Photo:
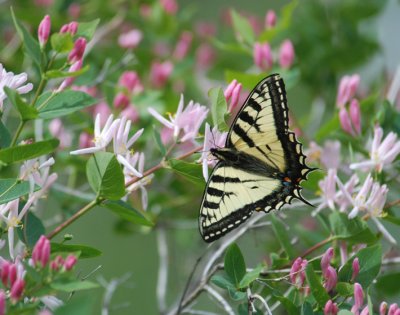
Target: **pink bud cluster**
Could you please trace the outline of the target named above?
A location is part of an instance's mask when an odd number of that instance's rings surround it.
[[[328,293],[336,287],[337,279],[337,273],[335,268],[330,265],[332,259],[334,254],[334,251],[332,247],[326,251],[321,260],[321,266],[322,274],[325,280],[324,284],[324,288],[325,288]]]
[[[305,280],[306,276],[305,273],[305,269],[308,263],[309,262],[305,259],[300,258],[302,257],[298,257],[294,262],[292,265],[289,276],[292,283],[294,285],[301,290],[304,290],[306,294],[307,293],[308,293],[309,288],[307,287],[303,287]]]
[[[55,259],[50,262],[50,269],[55,272],[56,272],[63,269],[64,267],[64,270],[69,271],[74,267],[77,262],[77,259],[75,255],[68,255],[66,259],[65,260],[62,256],[58,255]]]
[[[263,71],[267,71],[271,69],[273,64],[273,57],[272,50],[269,43],[258,43],[258,42],[254,44],[253,51],[253,57],[254,63],[259,69]],[[292,42],[288,38],[282,42],[279,51],[279,64],[281,68],[285,69],[289,69],[292,65],[294,61],[295,55],[294,47]]]
[[[337,314],[339,310],[337,304],[333,302],[331,301],[333,300],[327,300],[329,301],[325,304],[324,311],[324,315],[335,315]]]
[[[382,302],[380,305],[379,311],[379,315],[400,315],[400,309],[397,303],[395,303],[391,304],[388,308],[388,304],[386,302]]]
[[[60,30],[60,33],[70,33],[71,35],[75,35],[78,29],[78,22],[74,21],[72,22],[71,22],[62,26]]]
[[[23,279],[24,272],[23,271],[22,266],[17,263],[13,263],[6,260],[3,260],[0,267],[0,275],[1,281],[4,287],[10,289],[10,297],[13,302],[17,302],[21,297],[25,287],[25,282]],[[5,293],[2,290],[1,293]],[[1,305],[5,303],[0,303]]]
[[[228,112],[231,113],[235,110],[239,102],[240,94],[242,89],[242,85],[243,84],[239,83],[235,78],[227,87],[224,92],[225,100],[226,98],[227,103],[229,103],[228,108]]]

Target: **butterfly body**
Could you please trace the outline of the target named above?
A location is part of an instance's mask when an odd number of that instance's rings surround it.
[[[283,80],[276,74],[270,76],[259,82],[250,94],[232,124],[227,137],[225,148],[214,148],[209,151],[219,160],[210,177],[205,190],[199,218],[199,226],[201,235],[207,243],[215,240],[227,233],[248,219],[254,211],[262,211],[267,212],[280,209],[284,204],[291,202],[294,197],[310,205],[301,195],[301,181],[306,179],[308,173],[313,170],[305,164],[305,156],[302,152],[302,145],[298,142],[294,133],[288,130],[288,110]]]

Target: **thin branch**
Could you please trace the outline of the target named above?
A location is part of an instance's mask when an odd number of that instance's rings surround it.
[[[167,290],[168,268],[168,249],[167,245],[165,229],[161,226],[157,230],[157,243],[159,259],[159,265],[157,287],[156,292],[159,311],[162,315],[166,310],[166,300],[165,295]]]
[[[332,239],[334,238],[330,237],[316,244],[305,251],[301,256],[303,258],[307,256],[311,253],[327,244],[334,240]]]
[[[266,310],[266,314],[271,315],[272,315],[272,313],[265,299],[261,296],[257,294],[251,294],[250,299],[256,299],[260,301],[263,306],[264,306]]]
[[[227,301],[215,290],[211,287],[205,284],[204,289],[206,291],[218,301],[226,312],[227,314],[231,315],[235,315],[235,314],[233,310]]]
[[[384,207],[385,210],[389,208],[393,207],[400,204],[400,199],[398,199],[394,201],[386,204]]]

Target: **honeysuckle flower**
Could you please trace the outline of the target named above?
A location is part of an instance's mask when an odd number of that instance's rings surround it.
[[[76,78],[75,76],[70,76],[63,80],[63,82],[62,82],[57,90],[57,92],[59,92],[72,85]],[[80,60],[78,60],[69,67],[68,72],[74,72],[78,71],[82,68],[82,64],[83,62],[81,58]]]
[[[352,274],[351,281],[354,281],[359,273],[360,269],[360,266],[358,257],[357,257],[353,260],[352,265]]]
[[[399,309],[398,305],[396,304],[398,303],[392,303],[389,308],[388,315],[397,315],[397,313],[396,313]]]
[[[351,311],[352,313],[357,315],[359,314],[359,310],[363,304],[364,295],[362,286],[358,283],[355,283],[354,286],[354,304],[351,309]]]
[[[303,286],[306,277],[305,274],[305,269],[308,263],[309,262],[305,259],[300,258],[302,257],[298,257],[294,262],[291,267],[291,269],[289,275],[292,284],[299,288]]]
[[[174,51],[173,56],[176,60],[182,60],[188,54],[193,38],[192,32],[184,31],[181,35],[179,40],[176,46]]]
[[[40,297],[40,301],[48,308],[53,311],[54,310],[63,305],[64,305],[63,301],[54,296],[48,295]],[[53,314],[50,311],[49,315]],[[41,314],[39,315],[43,315],[45,314]]]
[[[294,48],[292,42],[288,39],[281,44],[279,52],[279,63],[282,69],[288,69],[292,66],[295,56]]]
[[[69,254],[65,260],[64,265],[65,270],[69,271],[70,270],[74,267],[77,262],[77,257],[74,255],[70,254],[70,256]]]
[[[400,153],[400,142],[397,138],[397,136],[394,132],[390,132],[382,142],[383,135],[383,131],[381,127],[376,126],[374,132],[374,136],[370,152],[370,159],[366,161],[350,164],[350,168],[353,169],[369,170],[374,169],[378,172],[380,172],[386,167],[391,165],[392,163]]]
[[[122,48],[131,49],[136,48],[142,39],[143,35],[141,31],[137,29],[134,29],[120,35],[118,39],[118,43]]]
[[[133,144],[142,134],[144,129],[139,130],[128,140],[131,125],[131,121],[126,118],[124,115],[119,121],[119,125],[118,128],[115,133],[113,140],[113,151],[117,156],[120,155],[125,155]]]
[[[216,56],[215,51],[212,46],[206,43],[203,43],[197,48],[196,53],[196,61],[198,68],[206,68],[210,67],[213,63],[215,59]]]
[[[42,46],[43,47],[47,42],[50,34],[51,24],[51,20],[49,15],[46,15],[42,20],[39,25],[38,30],[38,39],[41,47]]]
[[[27,74],[23,72],[17,75],[12,72],[7,72],[4,68],[0,62],[0,112],[3,108],[3,103],[7,96],[4,91],[4,87],[8,87],[16,90],[20,94],[25,94],[31,91],[33,87],[32,83],[28,83],[23,85],[27,80]]]
[[[276,14],[274,10],[268,10],[268,11],[265,17],[265,27],[266,29],[270,29],[274,27],[276,24],[277,18]]]
[[[361,134],[361,111],[359,101],[356,99],[352,99],[350,103],[349,109],[350,119],[352,123],[353,128],[356,134]]]
[[[136,107],[132,104],[131,104],[128,106],[123,110],[122,110],[120,115],[124,117],[128,118],[133,122],[135,122],[139,120],[139,113]]]
[[[334,251],[332,247],[330,247],[324,254],[322,257],[321,262],[321,269],[323,274],[325,274],[326,273],[334,254]]]
[[[379,315],[386,315],[386,313],[388,309],[388,304],[384,301],[380,304],[379,311]]]
[[[350,76],[343,76],[340,81],[339,86],[336,103],[339,108],[340,108],[344,107],[347,102],[354,98],[355,94],[360,82],[360,77],[358,74],[354,74]]]
[[[157,88],[161,88],[165,85],[171,74],[173,70],[173,65],[170,61],[166,61],[162,63],[157,61],[154,61],[151,66],[150,73],[150,80],[152,85]]]
[[[141,175],[138,177],[142,177],[136,182],[127,187],[127,191],[130,193],[139,189],[140,189],[141,193],[141,197],[142,205],[143,209],[146,210],[148,206],[148,196],[147,191],[145,186],[149,184],[152,180],[155,174],[151,174],[144,177]],[[140,153],[136,152],[131,158],[129,162],[132,167],[136,167],[136,164],[138,170],[140,174],[144,174],[144,170],[145,158],[144,153]],[[124,168],[125,179],[125,183],[128,183],[134,176],[137,177],[137,176],[131,173],[130,169]]]
[[[329,301],[325,304],[324,311],[324,315],[335,315],[337,314],[339,310],[337,304],[332,302],[332,300],[327,300]]]
[[[194,140],[198,133],[199,129],[201,125],[205,119],[208,113],[208,109],[206,107],[192,101],[184,108],[184,99],[182,94],[181,96],[177,111],[173,117],[170,113],[169,116],[169,120],[160,115],[156,110],[152,108],[148,108],[149,113],[158,120],[166,127],[174,131],[173,135],[175,139],[178,139],[183,142],[188,141]],[[179,134],[183,131],[182,135]]]
[[[35,266],[37,266],[40,264],[42,268],[46,266],[49,260],[50,256],[50,242],[43,234],[36,243],[33,249],[32,254],[32,260]]]
[[[114,107],[117,108],[122,109],[126,108],[129,104],[130,100],[128,97],[128,96],[121,92],[119,92],[115,97],[113,103]]]
[[[326,271],[324,275],[325,279],[324,288],[325,288],[327,292],[329,292],[336,287],[337,281],[337,273],[335,269],[331,266],[328,266]]]
[[[74,46],[68,56],[68,62],[71,64],[73,64],[78,61],[82,59],[86,48],[86,40],[84,37],[80,37],[75,41]]]
[[[224,92],[225,100],[226,98],[227,103],[229,103],[228,108],[228,113],[232,113],[239,103],[240,91],[241,93],[242,88],[242,84],[238,83],[236,79],[234,79],[227,87]]]
[[[336,191],[336,170],[334,169],[329,169],[327,175],[324,179],[319,182],[319,186],[321,191],[322,201],[315,211],[313,211],[312,215],[315,215],[321,210],[327,206],[332,210],[336,209],[334,204],[336,199],[337,192]]]
[[[25,281],[22,279],[17,279],[13,285],[12,286],[10,292],[10,298],[15,302],[19,300],[20,299],[25,288]]]
[[[178,9],[178,5],[176,1],[177,0],[160,0],[160,3],[165,12],[171,15],[175,15]]]
[[[19,180],[29,180],[30,186],[30,193],[32,194],[34,191],[34,184],[40,185],[42,190],[44,185],[48,182],[49,178],[49,172],[50,168],[55,162],[54,158],[50,158],[42,163],[38,158],[28,160],[24,162],[20,169]],[[52,182],[55,180],[52,175],[50,179]],[[37,191],[35,193],[39,195]]]
[[[210,153],[210,148],[215,148],[224,147],[227,135],[227,132],[219,132],[216,126],[211,129],[208,123],[205,124],[205,132],[203,148],[202,153],[200,160],[202,163],[202,168],[203,176],[206,181],[208,180],[208,166],[210,165],[214,166],[216,164],[216,160],[211,158]]]
[[[134,71],[126,71],[121,74],[121,75],[118,82],[119,85],[127,89],[128,92],[135,94],[139,93],[143,90],[143,86],[140,79],[138,74]]]
[[[269,44],[267,43],[260,43],[256,42],[253,47],[253,57],[254,63],[260,70],[265,71],[269,70],[272,66],[273,62],[272,52]]]
[[[74,21],[72,22],[71,22],[62,26],[60,30],[60,33],[70,33],[71,35],[75,35],[78,29],[78,22]]]
[[[332,169],[338,169],[340,165],[340,157],[341,143],[338,141],[326,140],[322,148],[313,141],[310,142],[309,147],[307,151],[307,157],[310,162],[320,162],[327,170]]]
[[[120,119],[113,120],[113,115],[111,114],[108,118],[102,130],[100,124],[101,114],[97,114],[95,121],[94,136],[93,143],[94,141],[94,146],[92,147],[71,151],[70,154],[74,155],[94,153],[100,151],[104,151],[107,146],[113,139],[115,133],[118,127],[119,127]]]

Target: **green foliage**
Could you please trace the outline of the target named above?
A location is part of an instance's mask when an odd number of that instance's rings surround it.
[[[169,159],[168,164],[172,170],[176,172],[178,174],[183,176],[192,182],[196,184],[202,184],[204,183],[204,179],[202,173],[201,166],[200,164],[190,163],[181,160],[173,159]]]
[[[294,258],[295,256],[293,247],[291,243],[290,242],[289,236],[283,223],[277,219],[276,214],[272,214],[274,215],[271,215],[271,221],[274,233],[275,233],[277,239],[283,248],[289,258]]]
[[[82,296],[79,298],[73,298],[68,304],[64,305],[63,305],[55,310],[54,315],[68,315],[72,314],[77,315],[86,315],[91,313],[94,302],[91,295],[87,294],[86,296]]]
[[[253,29],[250,24],[248,20],[244,18],[240,15],[234,10],[231,10],[231,14],[233,26],[235,33],[238,34],[240,40],[243,40],[243,42],[250,46],[252,46],[255,40]]]
[[[36,215],[29,211],[22,219],[22,228],[17,229],[18,235],[20,240],[28,246],[28,248],[33,248],[36,243],[40,237],[40,236],[45,234],[45,228],[42,222]]]
[[[85,37],[88,41],[92,39],[98,25],[100,21],[100,19],[95,19],[95,20],[88,22],[81,22],[79,23],[77,32],[75,36],[76,37]]]
[[[106,152],[97,152],[91,157],[87,163],[86,172],[88,181],[91,187],[98,197],[113,200],[118,200],[123,197],[125,193],[124,176],[122,172],[122,169],[116,158],[113,154]]]
[[[30,106],[24,101],[22,99],[15,89],[13,90],[5,86],[4,91],[7,95],[11,103],[17,110],[19,114],[22,121],[28,121],[34,119],[38,117],[38,112],[35,108]]]
[[[311,290],[311,294],[312,294],[321,309],[324,307],[326,303],[330,298],[328,294],[323,287],[320,280],[317,276],[312,265],[313,264],[307,264],[306,271],[305,269],[307,281],[309,285]]]
[[[229,129],[225,121],[225,115],[227,111],[227,103],[223,92],[221,88],[213,88],[209,90],[209,96],[211,103],[211,115],[213,123],[213,125],[218,127],[218,130],[222,131],[226,131]]]
[[[53,241],[51,244],[51,253],[55,254],[56,253],[74,253],[78,252],[80,253],[79,258],[91,258],[99,256],[103,253],[97,249],[84,245],[55,243]]]
[[[25,181],[21,181],[17,179],[0,179],[0,204],[3,204],[10,201],[18,198],[22,196],[27,195],[30,191],[30,186],[29,182]],[[37,191],[40,187],[36,185],[34,187],[34,191]]]
[[[224,263],[224,267],[225,271],[232,283],[238,288],[240,285],[241,280],[242,280],[246,273],[246,267],[244,259],[240,249],[237,244],[233,243],[227,249],[225,254]]]
[[[118,215],[122,219],[131,222],[135,224],[147,226],[154,226],[154,223],[148,218],[148,214],[142,211],[137,210],[124,201],[119,200],[117,201],[107,201],[100,204],[102,206],[110,210],[114,213]]]
[[[51,43],[52,48],[58,53],[66,53],[70,51],[73,48],[74,44],[71,33],[54,33],[51,37],[50,41]]]

